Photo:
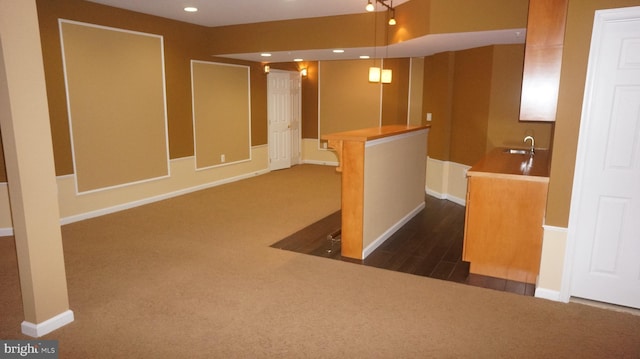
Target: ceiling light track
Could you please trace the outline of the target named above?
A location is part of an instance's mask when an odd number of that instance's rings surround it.
[[[397,23],[395,19],[395,9],[393,6],[393,2],[388,0],[374,0],[376,4],[380,4],[386,8],[389,14],[389,17],[388,24],[392,26],[397,24],[395,23]],[[375,11],[375,6],[373,2],[372,4],[372,0],[368,0],[366,7],[365,6],[366,11],[371,12]],[[387,1],[389,1],[390,4],[387,4]]]

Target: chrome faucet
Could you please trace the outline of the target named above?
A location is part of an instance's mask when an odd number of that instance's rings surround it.
[[[531,135],[525,137],[523,142],[525,142],[525,143],[529,140],[531,140],[531,146],[530,155],[533,156],[534,154],[534,145],[535,141],[533,137],[533,136],[529,136]]]

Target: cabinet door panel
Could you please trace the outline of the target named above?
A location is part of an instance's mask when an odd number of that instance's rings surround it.
[[[555,121],[561,68],[566,16],[568,0],[530,0],[527,30],[521,99],[520,121]]]
[[[530,283],[534,283],[539,270],[543,230],[542,223],[546,201],[547,183],[541,182],[477,176],[470,176],[463,259],[471,263],[470,271],[473,273]]]

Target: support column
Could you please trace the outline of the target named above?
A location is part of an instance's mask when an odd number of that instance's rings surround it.
[[[73,313],[69,308],[59,216],[57,192],[50,126],[37,12],[35,0],[0,0],[0,125],[4,149],[10,201],[17,255],[25,320],[22,324],[22,333],[34,337],[39,337],[73,321]]]

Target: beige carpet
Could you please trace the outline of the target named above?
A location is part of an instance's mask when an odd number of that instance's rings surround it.
[[[331,167],[304,165],[106,216],[62,227],[71,307],[77,320],[42,339],[59,339],[60,358],[472,358],[640,358],[640,317],[572,303],[565,304],[384,270],[271,248],[269,245],[339,209],[340,178]],[[22,318],[12,238],[0,238],[0,339],[28,339],[19,332]]]

